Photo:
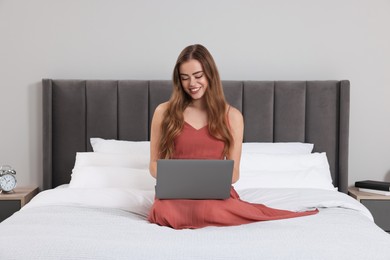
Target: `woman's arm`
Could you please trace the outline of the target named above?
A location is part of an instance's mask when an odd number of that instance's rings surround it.
[[[159,158],[159,141],[161,137],[161,125],[165,111],[167,107],[167,102],[160,104],[156,109],[153,116],[151,124],[150,148],[150,159],[149,170],[151,175],[156,178],[157,170],[157,161]]]
[[[237,182],[239,178],[240,172],[239,174],[241,156],[243,137],[244,126],[243,117],[240,111],[233,107],[230,107],[230,110],[228,116],[229,120],[230,128],[233,138],[233,145],[230,147],[229,152],[228,159],[234,160],[234,164],[232,182],[233,183]]]

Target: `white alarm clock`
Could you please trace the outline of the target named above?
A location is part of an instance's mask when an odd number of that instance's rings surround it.
[[[0,190],[3,192],[11,192],[15,188],[17,183],[16,176],[16,171],[12,169],[13,168],[8,165],[4,165],[0,167]]]

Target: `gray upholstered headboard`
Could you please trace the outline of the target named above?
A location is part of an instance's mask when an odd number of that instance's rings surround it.
[[[69,182],[76,152],[92,151],[89,141],[90,137],[139,141],[149,140],[149,126],[155,107],[169,98],[171,91],[171,82],[167,80],[159,81],[125,80],[65,80],[43,79],[43,171],[44,190]],[[349,127],[349,81],[222,81],[227,101],[242,112],[245,120],[244,142],[289,142],[289,141],[314,143],[314,151],[327,153],[334,184],[339,187],[340,191],[346,192],[348,183],[348,149]]]

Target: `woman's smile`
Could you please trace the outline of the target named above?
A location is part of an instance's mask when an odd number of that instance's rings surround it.
[[[193,87],[189,89],[192,94],[194,94],[198,93],[201,88],[202,87]]]
[[[182,86],[185,92],[193,98],[191,99],[201,99],[204,95],[204,94],[207,89],[208,85],[208,81],[201,64],[198,60],[192,59],[184,63],[179,67],[180,73],[180,77]]]

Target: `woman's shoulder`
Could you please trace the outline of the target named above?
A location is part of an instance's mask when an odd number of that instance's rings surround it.
[[[231,125],[242,124],[243,122],[243,117],[241,112],[236,108],[232,106],[228,105],[229,106],[227,112],[228,110],[228,115],[229,121]]]
[[[157,106],[155,110],[155,113],[162,114],[167,110],[169,104],[168,100],[167,102],[162,103]]]
[[[168,108],[168,102],[164,102],[164,103],[159,104],[156,108],[153,115],[153,121],[156,122],[161,122],[164,116],[165,112]]]

